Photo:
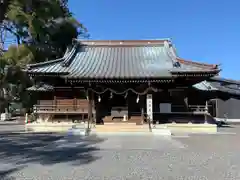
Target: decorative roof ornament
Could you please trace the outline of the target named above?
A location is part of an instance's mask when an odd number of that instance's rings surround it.
[[[164,46],[165,54],[171,59],[172,63],[172,66],[175,68],[180,68],[181,66],[180,62],[177,61],[176,48],[175,50],[171,41],[166,41],[164,42]]]
[[[173,63],[173,67],[176,68],[180,68],[181,66],[180,62],[177,61]]]

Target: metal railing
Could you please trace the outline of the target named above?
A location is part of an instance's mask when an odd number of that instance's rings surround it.
[[[182,117],[186,118],[190,116],[188,115],[193,115],[194,118],[194,115],[203,115],[203,118],[210,117],[208,118],[212,118],[211,114],[207,111],[213,106],[211,105],[207,105],[209,106],[203,105],[190,105],[186,108],[185,106],[185,111],[172,111],[167,113],[157,112],[153,112],[153,115],[159,114],[157,115],[163,115],[163,114],[171,116],[172,115],[179,115],[179,117],[184,118]],[[149,131],[152,132],[152,129],[154,128],[154,124],[153,122],[157,121],[155,120],[151,120],[148,114],[146,113],[144,113],[145,121],[148,125],[149,127]],[[184,108],[184,106],[182,105],[172,105],[172,109],[176,108]],[[204,121],[206,121],[205,119]]]

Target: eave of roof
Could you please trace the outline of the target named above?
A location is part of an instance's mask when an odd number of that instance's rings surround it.
[[[27,87],[27,91],[31,91],[46,92],[53,91],[54,89],[55,88],[51,85],[45,84],[37,84],[39,85],[34,85],[28,88]]]
[[[235,88],[227,86],[222,85],[221,82],[213,81],[215,82],[210,82],[214,87],[218,89],[218,91],[234,95],[236,95],[240,96],[240,88]]]
[[[71,50],[67,49],[63,57],[55,60],[52,60],[44,62],[33,64],[29,64],[27,67],[26,72],[29,74],[41,74],[41,73],[45,74],[54,75],[54,74],[59,75],[65,75],[69,74],[68,70],[65,66],[64,68],[64,64],[66,61],[70,62],[74,56],[75,52],[76,54],[77,49],[77,45],[74,45],[72,49],[71,47]]]
[[[211,78],[212,81],[216,81],[226,83],[240,85],[240,81],[238,80],[228,79],[217,76]]]
[[[213,91],[227,93],[227,94],[240,96],[240,91],[239,82],[234,80],[228,79],[218,77],[214,77],[210,79],[211,80],[201,82],[197,84],[193,85],[193,87],[199,90],[206,91]],[[224,84],[221,82],[227,83],[229,84]]]
[[[84,41],[75,40],[75,43],[71,51],[66,52],[63,58],[56,60],[30,65],[26,71],[30,74],[36,74],[40,73],[45,74],[58,74],[70,79],[94,79],[98,78],[103,79],[130,78],[170,78],[174,76],[186,76],[188,75],[193,76],[193,74],[203,76],[215,76],[219,71],[218,67],[213,65],[209,65],[187,61],[179,58],[176,55],[171,42],[169,39],[162,39],[160,40],[113,40],[109,41],[105,40],[82,40]],[[174,65],[179,62],[179,67]]]
[[[197,61],[186,60],[179,57],[177,57],[176,60],[182,64],[186,66],[191,66],[198,67],[204,69],[218,69],[219,67],[219,65],[215,64],[210,64],[195,62]]]
[[[192,86],[195,88],[199,90],[206,91],[217,91],[218,89],[213,86],[212,85],[210,82],[206,81],[201,81],[203,82],[198,83]]]

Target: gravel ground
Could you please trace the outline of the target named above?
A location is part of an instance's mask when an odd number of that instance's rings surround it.
[[[22,180],[26,179],[31,180],[86,180],[116,180],[141,180],[139,179],[147,180],[149,179],[158,180],[227,180],[240,179],[240,147],[239,143],[240,135],[240,125],[233,128],[223,128],[219,134],[215,135],[185,135],[168,138],[146,135],[128,136],[130,135],[114,136],[103,136],[99,137],[93,136],[86,139],[78,137],[71,137],[49,134],[22,134],[14,135],[5,133],[0,136],[0,179],[10,180],[17,179]]]

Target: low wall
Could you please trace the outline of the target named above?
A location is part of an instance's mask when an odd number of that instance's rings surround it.
[[[168,123],[170,124],[166,124],[156,125],[156,128],[166,128],[170,130],[170,131],[174,133],[174,132],[178,132],[193,133],[216,133],[217,131],[217,125],[213,124],[192,124],[190,123],[182,124]]]
[[[72,126],[76,126],[76,128],[80,129],[84,129],[84,131],[87,127],[87,124],[73,123],[55,123],[47,122],[44,122],[40,123],[29,123],[25,125],[25,129],[26,131],[41,132],[67,132]]]
[[[228,119],[220,118],[216,118],[215,117],[216,121],[221,121],[231,124],[240,124],[240,119]]]
[[[172,123],[168,124],[159,124],[152,128],[154,132],[158,132],[158,130],[167,130],[173,133],[175,132],[196,133],[216,133],[217,131],[217,125],[213,124],[190,124],[192,123],[184,124],[179,124]],[[66,132],[74,126],[78,129],[86,130],[87,128],[87,123],[79,124],[81,123],[63,123],[65,122],[59,123],[44,122],[42,123],[30,123],[25,125],[25,130],[27,131],[40,132]],[[147,126],[138,126],[134,125],[133,127],[127,129],[122,127],[117,125],[116,123],[115,128],[109,127],[105,125],[101,125],[101,132],[107,132],[111,131],[112,132],[117,131],[126,132],[124,131],[133,132],[148,132],[149,130]],[[95,133],[96,129],[96,128],[92,129]]]

